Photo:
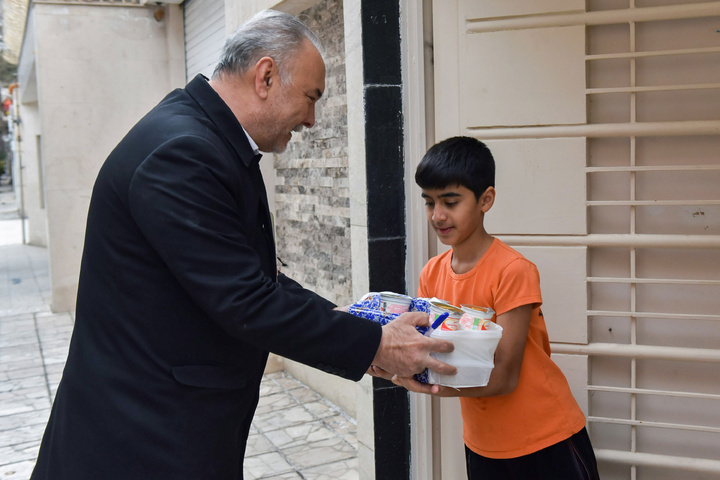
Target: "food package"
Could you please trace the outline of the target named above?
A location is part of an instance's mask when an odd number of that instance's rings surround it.
[[[432,357],[456,367],[458,371],[456,375],[442,375],[429,369],[423,382],[459,388],[483,386],[487,385],[494,366],[494,354],[502,334],[502,327],[492,322],[487,322],[483,330],[464,330],[448,331],[440,329],[434,331],[430,334],[430,338],[437,338],[451,341],[454,345],[454,351],[449,353],[431,353]]]
[[[486,386],[491,372],[494,367],[494,354],[502,334],[502,328],[490,320],[494,314],[493,309],[474,307],[461,309],[436,298],[431,299],[406,297],[409,301],[408,311],[420,311],[428,313],[434,320],[441,313],[437,306],[445,306],[442,312],[447,310],[454,314],[434,330],[424,327],[415,327],[422,334],[451,341],[456,348],[450,353],[431,353],[434,358],[454,366],[458,369],[457,375],[441,375],[427,369],[414,377],[418,382],[450,386],[458,388],[480,386]],[[398,317],[401,313],[385,311],[386,299],[401,295],[390,292],[369,292],[359,301],[349,307],[348,312],[356,316],[368,319],[384,325]],[[405,299],[400,299],[403,304],[407,303]],[[477,314],[477,310],[481,311],[482,315]],[[479,321],[476,317],[482,317]],[[446,321],[450,326],[445,325]]]

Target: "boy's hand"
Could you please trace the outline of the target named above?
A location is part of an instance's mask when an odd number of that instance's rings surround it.
[[[457,369],[453,366],[440,361],[430,356],[432,352],[450,353],[454,348],[452,343],[448,341],[426,337],[420,334],[414,327],[419,326],[429,326],[429,318],[428,314],[421,312],[404,313],[382,327],[382,336],[381,341],[372,364],[385,371],[404,377],[409,377],[428,368],[438,373],[446,375],[453,375],[457,373]]]
[[[390,380],[395,384],[403,387],[412,392],[433,395],[443,397],[453,397],[464,396],[461,389],[433,384],[427,384],[421,383],[410,377],[399,377],[395,374]]]
[[[409,391],[426,394],[437,394],[440,390],[440,386],[432,384],[427,384],[421,383],[411,377],[400,377],[394,374],[390,379],[393,383],[397,385],[405,388]]]

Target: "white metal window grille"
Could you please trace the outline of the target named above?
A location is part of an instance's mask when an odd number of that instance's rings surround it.
[[[720,172],[720,3],[640,6],[640,1],[624,10],[590,12],[592,22],[588,24],[587,89],[589,123],[616,131],[615,135],[588,139],[588,207],[590,234],[623,235],[634,239],[623,247],[596,246],[589,249],[590,345],[590,422],[599,459],[613,463],[619,477],[642,478],[715,478],[720,472],[720,383],[712,380],[720,377]]]
[[[720,476],[720,1],[695,3],[661,0],[588,1],[588,11],[467,21],[468,33],[584,25],[586,29],[586,72],[587,124],[468,129],[468,134],[491,139],[587,137],[587,198],[588,234],[576,236],[504,236],[507,243],[536,246],[585,246],[588,250],[588,345],[553,343],[553,352],[589,355],[589,427],[605,479],[708,479]]]

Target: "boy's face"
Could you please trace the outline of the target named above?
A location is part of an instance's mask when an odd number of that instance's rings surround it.
[[[462,186],[452,186],[441,189],[422,189],[422,196],[425,201],[427,219],[443,244],[456,247],[482,240],[485,234],[483,223],[484,214],[490,207],[494,199],[494,187],[489,187],[478,200],[472,191]]]

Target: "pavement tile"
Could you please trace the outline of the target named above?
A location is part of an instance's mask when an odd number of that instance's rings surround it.
[[[7,430],[11,430],[25,426],[40,424],[45,425],[50,413],[50,408],[43,410],[36,410],[4,416],[0,422],[0,432]]]
[[[286,449],[290,447],[295,447],[333,438],[337,437],[336,433],[321,421],[314,421],[268,432],[264,434],[278,449]]]
[[[255,413],[256,416],[262,416],[269,412],[290,408],[297,406],[298,402],[293,398],[291,396],[284,393],[277,393],[270,395],[265,395],[260,397]]]
[[[0,445],[4,445],[11,446],[19,444],[29,443],[41,439],[45,429],[45,423],[26,425],[21,427],[9,430],[4,430],[0,431]]]
[[[335,437],[327,439],[283,449],[283,453],[286,458],[301,470],[321,465],[324,465],[356,457],[357,453],[355,449],[341,438]]]
[[[244,477],[247,479],[274,478],[279,474],[288,473],[293,473],[294,469],[281,454],[273,451],[268,453],[246,458],[243,465]]]
[[[4,480],[28,480],[34,467],[35,461],[33,460],[26,460],[15,463],[0,465],[0,477]]]
[[[277,450],[276,445],[272,443],[263,435],[257,433],[249,435],[246,450],[245,456],[246,458],[254,456],[259,455],[265,454]]]
[[[358,480],[358,462],[357,458],[353,458],[306,469],[301,470],[304,479],[309,480]]]
[[[0,467],[10,464],[15,464],[21,462],[31,461],[34,462],[38,454],[40,443],[40,438],[33,441],[22,443],[17,443],[0,447]],[[0,478],[4,478],[1,475]]]
[[[261,432],[267,432],[278,429],[291,427],[300,424],[314,421],[315,419],[311,413],[306,410],[303,406],[297,406],[277,411],[271,411],[264,414],[260,414],[255,416],[253,421]]]

